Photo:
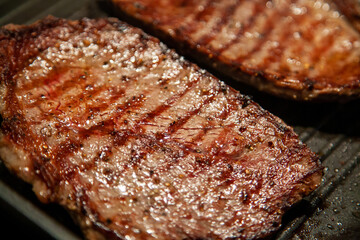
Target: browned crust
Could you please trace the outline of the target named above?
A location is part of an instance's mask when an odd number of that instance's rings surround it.
[[[333,0],[333,1],[337,6],[340,11],[348,20],[355,29],[360,33],[360,4],[358,0]]]
[[[243,66],[236,61],[231,61],[219,53],[200,43],[196,42],[178,29],[174,29],[171,35],[168,30],[163,29],[156,19],[157,12],[151,15],[143,9],[140,2],[138,8],[136,3],[125,3],[121,1],[113,0],[109,0],[110,10],[117,16],[131,23],[144,29],[151,34],[158,37],[170,46],[174,48],[180,53],[212,71],[219,76],[228,77],[251,86],[261,91],[284,98],[302,101],[316,101],[314,102],[333,101],[346,102],[360,97],[360,76],[355,76],[348,77],[347,83],[342,85],[329,83],[325,86],[315,86],[319,79],[307,77],[296,83],[292,84],[285,80],[288,78],[280,73],[268,73],[262,69]],[[358,20],[353,11],[348,10],[355,1],[351,0],[343,3],[338,3],[341,9],[348,9],[343,13],[352,18],[350,20],[356,29]]]
[[[25,114],[19,106],[14,94],[16,83],[16,79],[12,77],[20,70],[26,66],[42,51],[49,47],[53,46],[57,40],[56,36],[51,36],[51,29],[60,26],[76,29],[81,28],[90,20],[85,18],[79,21],[75,20],[71,21],[51,16],[45,18],[37,21],[30,25],[21,25],[9,24],[0,28],[0,76],[1,94],[5,98],[0,101],[7,103],[1,105],[0,113],[3,119],[1,122],[0,145],[0,160],[4,162],[8,169],[25,181],[32,184],[34,192],[40,201],[44,203],[55,202],[59,203],[68,211],[70,215],[81,228],[88,239],[107,239],[114,234],[100,227],[96,227],[87,214],[86,209],[80,197],[73,201],[64,200],[62,196],[57,195],[58,190],[56,186],[59,180],[58,172],[52,167],[45,167],[47,160],[41,157],[43,154],[41,151],[41,142],[33,140],[40,138],[33,135],[29,128],[29,123],[25,121],[23,115]],[[95,27],[100,27],[106,24],[119,24],[118,20],[109,17],[109,19],[100,21]],[[51,37],[44,41],[34,47],[33,44],[37,38],[45,38],[49,33]],[[1,92],[5,90],[4,85],[7,88],[5,93]],[[25,172],[24,168],[29,168]]]
[[[31,159],[32,163],[26,163],[34,175],[28,176],[23,175],[18,169],[13,169],[20,177],[34,185],[34,192],[40,193],[36,186],[43,189],[46,194],[37,196],[43,201],[55,201],[64,206],[76,219],[89,239],[123,239],[120,235],[105,226],[103,219],[93,218],[96,214],[96,206],[90,205],[86,194],[82,192],[76,192],[76,196],[70,200],[58,195],[58,183],[62,177],[70,181],[77,181],[75,173],[71,172],[61,177],[58,169],[62,167],[71,168],[71,163],[64,160],[68,154],[79,149],[81,142],[74,141],[64,144],[52,157],[56,161],[56,166],[49,164],[45,151],[40,144],[46,140],[40,136],[36,136],[29,130],[29,123],[24,120],[25,112],[20,108],[15,96],[16,80],[12,77],[41,51],[55,44],[56,36],[52,36],[49,41],[44,41],[35,49],[27,51],[38,35],[47,36],[47,30],[51,29],[56,26],[64,26],[73,29],[81,29],[82,25],[93,25],[94,29],[100,29],[108,25],[129,27],[113,19],[103,19],[96,21],[85,19],[78,21],[69,21],[49,17],[43,20],[26,27],[22,26],[9,25],[0,31],[0,67],[1,85],[6,86],[6,92],[2,101],[6,104],[1,108],[1,114],[4,119],[1,128],[2,133],[1,140],[1,146],[13,152],[12,157],[5,156],[6,152],[1,151],[5,163],[12,168],[11,161],[24,159],[21,153],[26,153],[25,158]],[[310,193],[320,182],[322,168],[318,161],[318,157],[303,144],[298,141],[295,143],[291,141],[297,138],[293,130],[276,117],[259,107],[256,103],[241,95],[233,89],[219,83],[218,92],[227,91],[236,97],[235,103],[240,103],[242,107],[253,106],[256,110],[255,115],[260,116],[266,115],[269,122],[276,126],[276,130],[283,134],[283,141],[290,144],[294,151],[303,153],[314,166],[306,175],[299,179],[283,198],[278,200],[281,205],[276,209],[272,209],[268,211],[280,211],[276,213],[282,215],[285,210],[302,197]],[[253,238],[262,238],[280,227],[281,218],[275,218],[274,226],[256,234]],[[179,59],[177,55],[171,51],[167,54],[175,59]],[[168,127],[174,130],[180,127],[180,123]],[[115,136],[117,141],[125,141],[119,137]],[[202,74],[212,78],[208,73]],[[150,148],[154,145],[150,144],[146,147]],[[149,139],[150,142],[158,140]],[[183,65],[189,64],[183,61]],[[103,129],[104,133],[109,129]],[[131,137],[131,133],[126,137]],[[158,41],[150,37],[154,41]]]

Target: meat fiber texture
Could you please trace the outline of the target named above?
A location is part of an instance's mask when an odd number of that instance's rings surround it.
[[[205,71],[188,62],[154,38],[135,28],[112,18],[107,19],[71,21],[48,17],[29,26],[7,25],[0,31],[0,112],[3,119],[1,126],[0,155],[7,167],[21,178],[33,185],[34,192],[43,203],[56,202],[68,210],[82,229],[87,239],[226,239],[236,237],[240,239],[254,239],[266,236],[279,228],[285,210],[315,189],[320,183],[322,172],[317,156],[299,140],[293,129],[249,99]]]
[[[117,16],[132,21],[177,49],[181,53],[200,63],[218,74],[240,81],[261,90],[281,97],[299,100],[332,101],[346,101],[360,97],[360,3],[356,0],[336,0],[332,1],[322,0],[287,0],[279,1],[257,0],[252,1],[226,0],[163,0],[159,1],[143,0],[111,0],[116,9]]]

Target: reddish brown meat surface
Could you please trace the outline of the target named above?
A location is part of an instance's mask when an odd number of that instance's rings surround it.
[[[359,17],[360,3],[356,0],[336,1],[316,0],[287,0],[279,1],[257,0],[161,0],[157,1],[147,0],[112,0],[118,11],[118,15],[126,19],[134,20],[138,24],[144,26],[152,33],[179,50],[182,53],[224,75],[253,86],[258,89],[283,97],[302,100],[341,100],[358,97],[360,93],[360,46]]]
[[[156,39],[145,34],[140,30],[113,19],[70,21],[49,17],[30,26],[5,26],[0,33],[0,112],[3,119],[1,127],[0,155],[7,167],[32,185],[39,199],[44,202],[57,202],[66,208],[80,225],[88,239],[225,239],[233,237],[252,239],[265,236],[279,228],[284,211],[318,186],[322,175],[317,156],[299,141],[294,131],[283,122],[216,78],[183,59]]]
[[[360,4],[359,0],[333,0],[333,1],[336,5],[338,9],[347,19],[358,32],[360,32]]]

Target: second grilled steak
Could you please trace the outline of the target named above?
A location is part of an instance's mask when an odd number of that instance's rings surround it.
[[[0,112],[2,116],[0,154],[7,167],[32,185],[41,202],[58,202],[71,213],[80,225],[88,239],[225,239],[235,237],[242,239],[253,239],[265,236],[279,228],[284,211],[320,184],[321,168],[315,154],[299,141],[293,130],[276,117],[264,110],[255,103],[196,66],[184,60],[157,40],[132,27],[113,19],[69,21],[49,17],[30,26],[7,26],[0,31]]]
[[[358,13],[359,5],[358,1],[350,0],[345,1],[337,6],[330,1],[322,0],[318,1],[306,0],[292,1],[288,0],[280,1],[256,0],[252,1],[240,0],[179,0],[175,1],[169,0],[156,1],[146,0],[111,0],[118,10],[120,16],[134,20],[162,39],[178,49],[182,53],[193,58],[220,73],[253,86],[258,89],[283,97],[304,100],[320,99],[325,100],[357,98],[360,94],[360,35],[357,24],[358,20],[354,13]],[[339,11],[344,10],[350,21]]]

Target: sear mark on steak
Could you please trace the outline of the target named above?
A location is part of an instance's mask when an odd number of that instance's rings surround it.
[[[132,1],[126,0],[110,0],[116,9],[116,15],[143,27],[185,55],[220,74],[245,83],[263,91],[287,98],[302,100],[346,100],[359,97],[360,93],[360,42],[359,21],[360,6],[358,0],[334,1],[321,0],[315,2],[311,0],[302,0],[270,1],[266,0],[252,1],[226,0],[213,1],[207,0],[172,1],[168,0],[159,1],[141,0]]]
[[[154,38],[133,27],[114,19],[107,19],[71,21],[48,17],[29,26],[7,25],[0,31],[0,112],[3,119],[1,127],[0,155],[7,167],[33,186],[34,191],[42,202],[56,202],[68,210],[83,230],[87,239],[225,239],[229,238],[252,239],[266,236],[280,227],[281,218],[285,210],[315,189],[320,183],[322,172],[317,156],[299,140],[294,131],[278,118],[264,110],[251,100],[220,81],[205,71],[186,61]]]

